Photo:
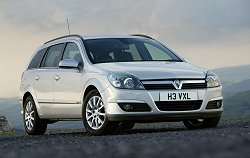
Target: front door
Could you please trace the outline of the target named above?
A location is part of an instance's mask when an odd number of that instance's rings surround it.
[[[54,108],[56,115],[57,118],[81,118],[81,113],[82,103],[81,99],[82,93],[82,85],[83,87],[82,78],[82,73],[80,70],[76,69],[69,69],[59,68],[54,75],[54,81],[53,79],[54,85]],[[71,43],[67,43],[65,50],[63,54],[62,60],[67,59],[73,59],[79,62],[79,63],[83,63],[83,62],[80,50],[77,44],[72,42]]]

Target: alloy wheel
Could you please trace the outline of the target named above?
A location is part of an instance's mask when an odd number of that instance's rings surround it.
[[[34,119],[35,121],[34,116],[34,112],[36,111],[34,111],[32,102],[29,101],[26,106],[25,111],[25,124],[28,130],[32,130],[34,125]]]
[[[104,105],[102,98],[98,96],[94,96],[89,99],[89,100],[86,107],[86,119],[88,124],[92,129],[96,130],[100,129],[103,125],[105,121],[106,117]]]

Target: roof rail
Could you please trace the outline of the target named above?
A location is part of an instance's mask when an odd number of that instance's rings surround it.
[[[46,44],[53,41],[64,38],[69,37],[77,37],[81,39],[82,40],[83,40],[82,36],[77,34],[71,34],[73,35],[68,35],[56,38],[48,41],[43,44]]]
[[[141,34],[130,34],[133,36],[138,36],[147,38],[152,39],[153,39],[153,38],[147,35]]]

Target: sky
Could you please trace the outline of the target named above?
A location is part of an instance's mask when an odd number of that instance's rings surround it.
[[[147,34],[160,41],[172,49],[190,62],[201,67],[208,69],[212,69],[224,67],[230,67],[250,64],[250,0],[211,0],[207,1],[195,0],[52,0],[0,0],[0,74],[0,98],[17,96],[20,82],[21,75],[32,55],[38,46],[51,39],[68,34],[66,19],[69,19],[71,34],[96,35],[111,34],[115,35],[138,34]]]

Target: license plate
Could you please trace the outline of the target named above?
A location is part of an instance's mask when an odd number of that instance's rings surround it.
[[[197,100],[197,92],[163,92],[161,93],[160,94],[160,101],[180,101],[193,100]]]

